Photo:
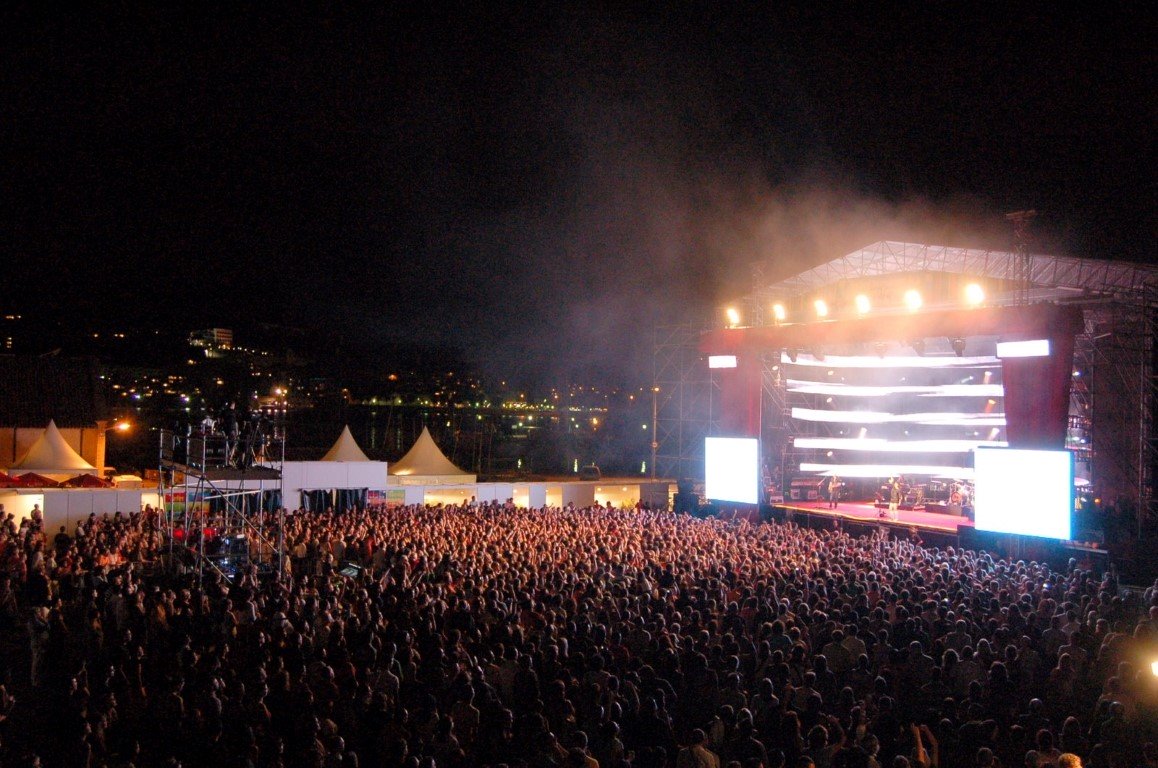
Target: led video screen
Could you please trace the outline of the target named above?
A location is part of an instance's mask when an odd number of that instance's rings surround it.
[[[707,438],[705,448],[705,494],[709,500],[753,504],[758,503],[758,440],[748,438]]]
[[[974,451],[975,469],[975,523],[977,530],[1070,540],[1073,505],[1073,455],[1068,451],[1049,451],[995,448],[979,448]]]

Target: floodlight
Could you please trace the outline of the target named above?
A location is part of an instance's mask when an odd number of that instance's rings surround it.
[[[977,283],[970,283],[965,288],[965,297],[966,303],[972,306],[977,306],[984,302],[985,298],[985,292],[981,285]]]
[[[726,316],[731,327],[739,326],[741,318],[738,310],[733,307],[728,307],[726,310]]]
[[[772,308],[774,319],[778,322],[783,322],[786,318],[786,307],[781,303],[775,303]]]
[[[827,317],[829,312],[827,302],[823,299],[816,299],[814,304],[815,311],[818,318],[823,318]]]
[[[867,314],[871,309],[871,302],[868,296],[864,294],[860,294],[855,297],[855,305],[857,313],[862,315]]]
[[[920,292],[915,289],[911,289],[906,291],[903,298],[905,306],[911,311],[917,311],[922,307],[923,301]]]

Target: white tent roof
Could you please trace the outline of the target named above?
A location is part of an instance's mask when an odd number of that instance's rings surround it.
[[[371,461],[357,443],[347,425],[329,451],[322,457],[321,461],[338,462],[366,462]]]
[[[454,465],[441,451],[430,434],[428,428],[424,427],[423,431],[409,451],[398,461],[388,466],[391,476],[433,478],[437,483],[456,482],[473,482],[477,476],[465,472]]]
[[[95,472],[95,468],[76,452],[67,442],[53,421],[50,421],[44,432],[33,444],[21,459],[10,467],[9,471],[18,473],[33,472],[43,474],[64,474],[75,475],[79,473]]]

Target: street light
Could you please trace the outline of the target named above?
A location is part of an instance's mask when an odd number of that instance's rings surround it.
[[[112,432],[127,433],[132,427],[131,422],[124,420],[120,420],[107,427],[101,427],[98,422],[97,431],[94,464],[100,468],[102,472],[110,468],[105,466],[106,462],[106,442],[108,433]],[[83,456],[84,449],[83,430],[82,431],[81,445],[80,450]]]
[[[650,473],[651,479],[655,479],[656,475],[656,460],[658,445],[657,424],[657,406],[658,394],[661,389],[657,386],[653,386],[652,390],[653,398],[651,441],[651,458]]]

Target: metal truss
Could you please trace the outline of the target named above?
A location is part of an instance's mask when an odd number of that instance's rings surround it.
[[[160,479],[159,490],[163,508],[162,523],[168,542],[171,565],[178,538],[177,532],[182,530],[181,544],[196,557],[199,582],[207,568],[229,578],[219,561],[208,556],[206,531],[212,529],[223,537],[244,541],[244,552],[234,551],[230,554],[244,562],[273,567],[278,579],[285,570],[284,510],[267,507],[267,493],[276,491],[280,506],[284,507],[283,467],[285,459],[285,440],[279,429],[263,446],[261,455],[239,463],[236,439],[232,442],[223,435],[181,435],[168,430],[161,430],[159,455]],[[175,502],[178,493],[184,493],[184,501],[179,511]],[[272,515],[275,525],[266,525]]]
[[[759,298],[786,298],[807,293],[840,281],[914,272],[941,272],[985,277],[1017,283],[1023,274],[1025,257],[1017,253],[887,241],[880,241],[822,265],[757,290]],[[1031,288],[1046,287],[1076,294],[1097,295],[1135,301],[1144,286],[1158,283],[1158,269],[1144,265],[1029,254],[1028,259],[1028,280]]]
[[[656,398],[656,412],[654,440],[655,471],[657,476],[678,479],[690,478],[703,480],[704,439],[716,432],[712,411],[713,390],[716,386],[698,347],[701,334],[706,328],[702,323],[655,328],[653,355],[653,384]]]

